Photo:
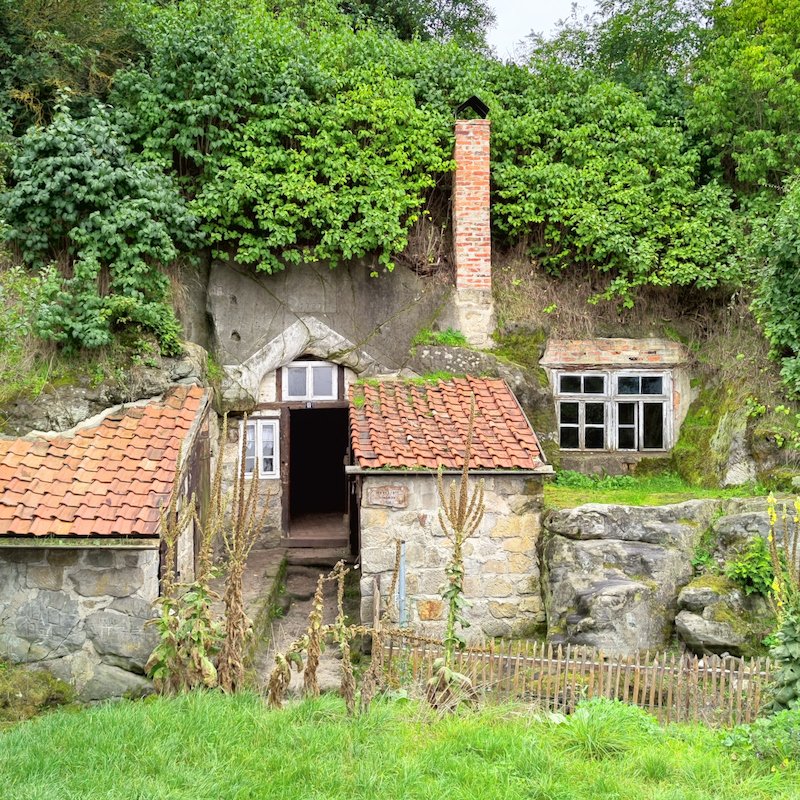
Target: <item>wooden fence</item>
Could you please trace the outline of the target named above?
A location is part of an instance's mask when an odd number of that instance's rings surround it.
[[[644,708],[664,722],[698,721],[713,725],[730,726],[753,721],[758,716],[770,677],[770,664],[767,658],[749,659],[669,653],[650,653],[634,656],[608,656],[593,648],[577,646],[555,647],[543,643],[520,641],[490,641],[479,646],[472,646],[456,655],[455,669],[468,677],[479,696],[488,701],[517,700],[534,703],[550,710],[571,713],[580,699],[595,697],[615,698]],[[385,633],[385,664],[389,679],[397,685],[422,683],[432,675],[434,660],[444,655],[442,643],[400,632]]]

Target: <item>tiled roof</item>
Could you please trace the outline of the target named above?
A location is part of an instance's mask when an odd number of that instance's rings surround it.
[[[170,390],[159,402],[127,407],[106,417],[95,427],[79,429],[69,436],[61,435],[34,438],[0,439],[0,535],[69,536],[153,536],[158,534],[160,518],[159,508],[169,500],[181,444],[194,423],[205,396],[202,388],[181,386]]]
[[[587,340],[566,340],[550,339],[540,362],[541,367],[597,367],[660,368],[685,364],[689,361],[688,351],[682,344],[669,340],[649,338],[641,339],[613,338],[600,338]]]
[[[475,396],[476,414],[470,467],[474,469],[513,469],[550,471],[545,466],[538,440],[514,395],[503,380],[466,377],[430,383],[394,380],[353,385],[350,396],[350,420],[353,449],[357,466],[364,468],[389,468],[459,469],[463,467],[470,412],[471,396]]]

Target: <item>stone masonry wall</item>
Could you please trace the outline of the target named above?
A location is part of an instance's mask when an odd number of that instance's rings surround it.
[[[465,546],[465,594],[472,604],[465,612],[472,625],[465,633],[470,637],[524,634],[543,626],[545,618],[540,591],[536,544],[540,529],[542,509],[542,483],[540,478],[510,475],[485,477],[485,516],[479,531]],[[395,558],[395,539],[405,540],[407,624],[425,635],[442,636],[446,609],[441,597],[441,589],[445,581],[444,570],[452,551],[437,521],[439,503],[435,476],[370,475],[363,478],[361,509],[362,620],[372,620],[373,578],[378,576],[385,602]],[[392,502],[395,507],[381,504]]]
[[[148,691],[151,683],[143,676],[145,664],[157,641],[155,628],[144,624],[154,615],[152,604],[158,594],[158,549],[131,549],[55,547],[51,548],[14,548],[0,548],[0,658],[42,666],[75,687],[81,700],[89,701]]]

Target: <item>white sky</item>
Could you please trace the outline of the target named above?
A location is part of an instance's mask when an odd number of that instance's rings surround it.
[[[552,33],[558,20],[570,16],[572,6],[575,0],[489,0],[489,4],[494,8],[497,19],[496,26],[489,31],[488,40],[500,58],[506,60],[513,57],[516,43],[533,31],[546,34]],[[581,16],[592,11],[594,7],[594,0],[577,0],[578,11]]]

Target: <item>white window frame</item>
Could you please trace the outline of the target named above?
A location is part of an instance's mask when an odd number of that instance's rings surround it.
[[[633,370],[629,369],[589,370],[562,369],[553,371],[553,381],[558,427],[557,435],[560,449],[570,452],[608,452],[612,451],[652,453],[669,451],[673,447],[672,390],[672,376],[670,370]],[[605,404],[604,448],[585,448],[585,406],[587,402]],[[661,404],[663,446],[659,448],[644,448],[644,405],[648,403]],[[569,423],[564,427],[578,427],[579,447],[561,447],[561,402],[577,402],[579,406],[578,426]],[[663,390],[657,394],[622,394],[617,391],[619,377],[661,377]],[[622,401],[636,404],[634,424],[636,448],[620,448],[619,443],[619,405]],[[566,377],[604,377],[604,393],[560,392],[561,378]]]
[[[282,375],[282,400],[286,402],[295,401],[312,401],[339,400],[339,385],[338,366],[332,362],[322,361],[294,361],[284,366],[281,371]],[[326,367],[330,369],[332,374],[331,386],[333,392],[329,395],[322,395],[313,393],[313,371],[314,367]],[[289,369],[297,369],[306,368],[306,393],[302,395],[289,395]]]
[[[253,439],[248,431],[248,442],[255,442],[254,457],[260,459],[260,466],[258,473],[258,479],[272,479],[280,477],[280,420],[276,418],[262,418],[254,417],[247,420],[247,427],[252,429],[254,434]],[[265,429],[271,429],[273,433],[273,452],[272,457],[273,469],[269,471],[263,469],[263,455],[264,433]],[[254,466],[248,469],[247,456],[245,453],[245,478],[254,478],[255,470]],[[244,420],[240,424],[240,442],[244,432]]]

